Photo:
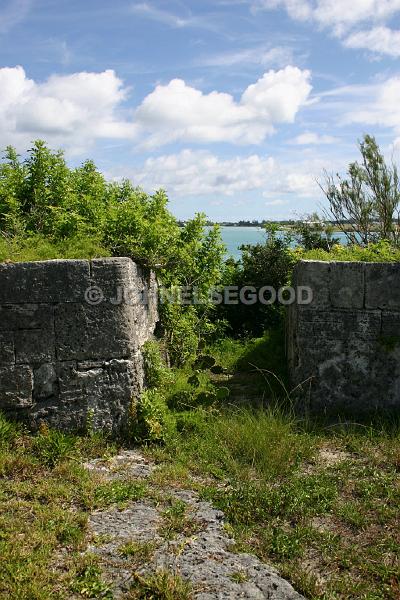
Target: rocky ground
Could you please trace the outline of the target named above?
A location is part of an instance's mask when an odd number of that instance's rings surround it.
[[[147,490],[139,500],[126,502],[122,505],[114,504],[92,513],[89,522],[89,543],[86,552],[96,556],[104,580],[110,589],[110,598],[170,598],[208,600],[239,599],[299,600],[304,597],[294,591],[291,585],[280,577],[275,569],[261,562],[253,555],[233,552],[234,540],[230,537],[224,525],[224,515],[206,502],[200,500],[196,492],[155,484],[153,476],[157,467],[135,450],[127,450],[107,461],[96,459],[86,464],[87,468],[101,477],[104,482],[136,482]],[[174,589],[174,595],[160,595],[162,585]]]

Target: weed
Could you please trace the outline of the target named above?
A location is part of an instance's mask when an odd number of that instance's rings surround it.
[[[76,437],[57,431],[48,429],[44,425],[38,435],[34,438],[32,446],[32,451],[42,464],[51,468],[55,466],[60,461],[73,456],[76,455]]]
[[[135,564],[139,565],[148,563],[151,561],[157,546],[155,542],[148,541],[144,542],[134,541],[127,542],[119,547],[118,551],[123,557],[132,559]]]
[[[158,600],[191,600],[193,591],[191,584],[183,579],[180,575],[176,574],[164,569],[162,569],[150,576],[144,577],[136,573],[134,576],[135,584],[128,597],[132,600],[147,600],[151,599]]]
[[[98,486],[94,491],[94,508],[104,508],[110,505],[115,504],[121,505],[129,501],[136,501],[144,497],[148,488],[144,483],[136,481],[124,481],[116,480]]]
[[[77,572],[75,577],[71,583],[71,591],[78,593],[82,596],[88,598],[99,598],[107,600],[112,600],[113,596],[111,589],[101,578],[101,572],[95,561],[91,560],[92,561],[86,564]],[[85,560],[87,561],[91,559],[86,555]]]
[[[230,577],[232,581],[240,584],[245,582],[248,581],[249,578],[247,573],[242,571],[236,571],[231,574]]]

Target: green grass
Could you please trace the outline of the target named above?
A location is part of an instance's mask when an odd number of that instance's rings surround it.
[[[337,428],[312,427],[278,411],[240,409],[223,411],[220,415],[209,416],[205,423],[200,417],[197,430],[185,431],[173,445],[155,453],[158,461],[168,464],[171,472],[187,469],[195,476],[200,495],[225,512],[229,527],[236,540],[235,550],[255,553],[265,562],[275,565],[293,584],[297,590],[312,600],[343,599],[397,599],[399,595],[398,579],[400,546],[398,533],[400,529],[399,506],[400,439],[397,426],[393,423],[375,428],[343,425]],[[205,483],[198,484],[199,476]]]
[[[148,449],[160,465],[153,477],[157,483],[197,487],[201,497],[224,511],[227,521],[226,527],[236,540],[235,550],[255,553],[264,561],[277,567],[296,589],[311,600],[361,599],[366,600],[395,599],[399,597],[397,556],[400,552],[399,486],[400,448],[399,423],[395,421],[359,424],[314,422],[299,419],[290,408],[290,395],[285,390],[285,373],[282,367],[282,338],[278,330],[253,341],[222,340],[206,349],[225,370],[224,378],[241,380],[250,389],[263,385],[268,399],[263,405],[233,404],[230,400],[213,406],[182,411],[177,414],[177,434],[162,448]],[[189,373],[178,372],[175,387],[186,387]],[[272,373],[278,371],[275,388],[265,378],[265,368]],[[208,385],[206,375],[214,385],[216,380],[209,371],[202,374],[201,386]]]
[[[124,507],[127,501],[156,496],[164,509],[159,532],[166,538],[196,535],[199,527],[184,502],[161,492],[171,486],[198,490],[200,496],[225,512],[227,530],[237,540],[232,550],[256,553],[264,562],[274,565],[308,600],[395,600],[399,599],[400,510],[399,476],[400,466],[400,431],[398,421],[351,424],[347,422],[323,424],[299,419],[289,407],[276,401],[253,405],[235,405],[229,398],[212,404],[180,406],[174,414],[177,426],[175,434],[167,437],[164,445],[144,447],[143,451],[153,456],[159,466],[147,481],[99,481],[80,466],[87,457],[109,456],[115,449],[98,436],[76,437],[42,429],[37,436],[28,435],[21,428],[0,417],[0,597],[42,600],[61,597],[72,589],[84,597],[110,597],[110,591],[102,579],[100,569],[94,558],[78,556],[84,547],[87,519],[90,510],[109,506]],[[265,365],[272,371],[279,360],[279,334],[269,334],[260,339],[241,342],[226,340],[206,349],[225,370],[223,378],[239,378],[252,389],[256,374],[271,393],[263,373],[253,369]],[[175,573],[161,571],[148,577],[136,576],[130,598],[190,598],[194,591]],[[218,383],[209,370],[198,371],[196,384],[189,382],[192,372],[188,369],[173,371],[166,390],[160,389],[168,402],[179,393],[208,392]],[[151,559],[154,547],[128,542],[118,550],[135,569]],[[62,547],[68,550],[60,566],[59,551]],[[241,581],[247,574],[231,573],[234,580]]]
[[[314,250],[306,251],[302,248],[298,248],[293,251],[297,258],[303,259],[329,261],[374,262],[400,262],[400,249],[392,246],[386,241],[382,241],[377,243],[372,243],[365,247],[354,245],[342,246],[344,245],[335,245],[330,252],[318,249]]]
[[[29,435],[20,427],[8,422],[0,414],[0,597],[21,600],[46,600],[65,596],[75,576],[74,559],[84,545],[88,515],[95,503],[94,498],[98,483],[81,464],[85,459],[97,456],[107,456],[116,450],[99,436],[80,438],[49,431],[45,428],[35,436]],[[93,570],[85,572],[81,571],[76,583],[92,580],[91,585],[95,586]],[[62,560],[59,553],[61,548],[67,549],[67,553]]]
[[[165,569],[160,569],[153,575],[146,577],[140,575],[136,573],[134,577],[135,582],[130,593],[126,596],[127,600],[191,600],[193,597],[193,590],[191,585],[180,577],[180,575],[169,571]]]
[[[92,236],[81,236],[54,242],[47,237],[40,235],[33,235],[19,238],[8,239],[0,237],[0,262],[26,262],[47,260],[54,259],[87,259],[110,256],[110,252],[102,246],[96,238]]]

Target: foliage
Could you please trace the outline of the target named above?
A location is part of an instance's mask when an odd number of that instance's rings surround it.
[[[257,293],[266,285],[277,291],[288,284],[295,259],[290,249],[290,237],[287,233],[282,237],[278,237],[278,228],[275,224],[266,225],[267,238],[264,244],[242,246],[242,261],[237,263],[230,262],[225,276],[229,285],[234,285],[241,289],[250,286],[256,288]],[[252,304],[246,304],[242,303],[220,306],[218,316],[228,321],[232,335],[242,335],[253,336],[262,335],[264,330],[276,325],[281,321],[282,313],[282,307],[276,302],[266,304],[258,301]],[[265,299],[269,300],[268,292]]]
[[[164,569],[158,569],[155,573],[146,577],[142,576],[137,573],[133,574],[134,584],[129,597],[133,600],[145,600],[149,599],[170,600],[190,600],[193,596],[192,585],[178,574]]]
[[[333,237],[333,226],[330,224],[323,221],[318,214],[314,213],[303,220],[297,221],[293,229],[296,239],[300,247],[307,251],[317,249],[321,249],[326,251],[330,251],[333,245],[338,244],[338,239]]]
[[[61,461],[71,457],[72,456],[77,453],[75,445],[77,440],[74,436],[50,429],[45,426],[44,425],[38,435],[34,437],[32,447],[32,452],[39,459],[41,463],[49,467],[53,467]]]
[[[329,202],[329,218],[332,218],[336,225],[347,237],[351,244],[359,243],[363,245],[385,239],[397,245],[400,241],[400,189],[398,171],[395,165],[388,166],[374,137],[365,135],[359,146],[361,154],[361,164],[354,162],[348,166],[347,178],[325,174],[325,187],[321,186]]]
[[[386,423],[360,426],[347,423],[331,427],[308,421],[301,422],[292,415],[278,410],[253,410],[247,407],[240,410],[227,409],[215,414],[193,411],[179,421],[178,436],[162,451],[170,476],[189,471],[200,490],[201,497],[212,502],[225,512],[227,530],[236,540],[235,551],[255,553],[265,562],[273,565],[292,583],[297,591],[316,600],[327,598],[397,598],[398,510],[399,493],[398,488],[399,442],[398,423]],[[312,571],[307,567],[312,556]]]
[[[142,353],[144,362],[145,380],[146,387],[151,388],[162,388],[166,385],[171,382],[172,377],[171,372],[167,367],[163,359],[159,342],[155,340],[147,340],[142,348]]]
[[[11,146],[6,149],[4,160],[0,164],[0,260],[38,260],[52,258],[77,258],[113,255],[127,255],[141,265],[155,270],[162,285],[168,289],[179,286],[195,286],[204,303],[193,306],[164,304],[161,308],[163,326],[172,361],[182,364],[194,356],[202,334],[212,335],[217,326],[209,318],[212,306],[208,299],[209,291],[219,280],[223,262],[224,248],[217,225],[206,232],[204,215],[197,215],[181,227],[167,207],[168,199],[163,189],[150,196],[126,180],[112,183],[107,182],[91,160],[74,169],[69,169],[61,151],[52,152],[43,141],[37,140],[28,151],[26,159],[22,160]]]
[[[94,491],[94,497],[93,506],[96,508],[104,508],[114,504],[120,505],[128,501],[136,501],[140,499],[145,495],[146,487],[141,482],[131,481],[115,480],[98,486]]]
[[[0,598],[10,598],[44,600],[71,596],[70,583],[76,573],[83,585],[83,571],[75,569],[74,558],[83,549],[89,513],[96,485],[95,476],[79,463],[92,458],[103,458],[109,456],[112,449],[99,436],[95,439],[87,437],[70,437],[66,445],[56,432],[44,431],[32,436],[0,415]]]
[[[174,416],[169,410],[163,392],[156,389],[147,389],[142,394],[140,399],[133,408],[132,430],[134,441],[147,443],[151,442],[156,443],[164,443],[174,435],[176,425]]]
[[[113,595],[111,589],[101,578],[101,571],[95,560],[86,557],[86,563],[80,568],[71,584],[71,591],[77,593],[82,597],[87,598],[101,598],[105,600],[113,600]]]
[[[320,249],[316,250],[306,251],[301,248],[296,248],[293,252],[294,257],[298,260],[303,259],[329,261],[348,261],[355,262],[359,261],[366,262],[400,262],[400,249],[384,240],[376,243],[370,243],[364,247],[357,245],[350,245],[346,246],[338,245],[333,246],[329,252]]]

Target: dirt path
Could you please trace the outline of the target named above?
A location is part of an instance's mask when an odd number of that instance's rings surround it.
[[[104,580],[109,584],[114,598],[194,598],[198,600],[233,600],[240,599],[300,600],[304,597],[294,591],[290,584],[281,578],[273,568],[264,564],[252,555],[235,553],[230,550],[234,542],[224,528],[224,515],[206,502],[201,501],[195,491],[156,486],[149,478],[157,467],[148,461],[137,451],[127,449],[107,462],[97,459],[86,464],[87,468],[96,473],[106,482],[135,482],[148,488],[140,499],[126,503],[123,507],[112,505],[105,509],[92,512],[89,523],[89,533],[92,541],[86,550],[98,557]],[[172,581],[189,582],[190,589],[172,596],[155,595],[155,580],[160,585],[168,579]],[[134,595],[139,586],[151,588],[154,595]]]

